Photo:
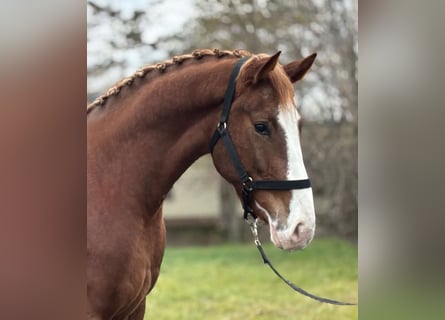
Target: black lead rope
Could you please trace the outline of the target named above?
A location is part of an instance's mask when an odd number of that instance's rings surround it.
[[[321,302],[338,305],[353,305],[355,304],[336,301],[316,296],[300,288],[285,278],[274,268],[264,251],[258,238],[257,229],[257,218],[253,211],[249,206],[250,198],[251,193],[255,190],[286,190],[310,188],[311,184],[309,179],[295,180],[253,180],[246,171],[240,160],[228,131],[227,124],[236,86],[236,79],[243,64],[250,57],[244,57],[237,61],[230,76],[228,86],[225,93],[222,112],[219,123],[210,141],[210,149],[212,153],[215,146],[221,137],[231,161],[239,176],[242,183],[242,204],[244,212],[244,218],[249,224],[255,239],[255,243],[263,259],[264,263],[268,265],[276,275],[292,288],[296,291],[306,296]],[[253,221],[249,221],[249,216],[253,217]]]
[[[246,221],[249,225],[251,229],[252,233],[254,237],[254,242],[263,260],[264,264],[267,264],[274,273],[290,287],[294,290],[305,296],[323,303],[331,304],[336,305],[356,305],[355,303],[343,302],[317,296],[306,291],[285,278],[277,271],[268,258],[264,250],[258,237],[257,226],[257,218],[251,219],[253,220],[246,219]]]

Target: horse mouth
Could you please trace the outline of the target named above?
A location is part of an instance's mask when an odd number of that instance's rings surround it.
[[[314,235],[314,230],[310,228],[307,228],[299,224],[291,231],[286,229],[282,230],[277,230],[273,224],[269,224],[270,228],[270,237],[271,241],[277,248],[288,251],[292,251],[301,250],[308,246],[312,240]]]
[[[271,241],[277,248],[285,250],[298,250],[303,249],[309,245],[313,238],[316,224],[309,219],[302,219],[298,222],[288,222],[282,225],[275,219],[272,216],[269,212],[256,201],[255,202],[256,207],[265,215],[264,222],[268,224],[269,226],[270,237]]]

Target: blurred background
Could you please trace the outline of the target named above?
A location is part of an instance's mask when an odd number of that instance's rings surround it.
[[[126,1],[110,0],[87,1],[87,35],[88,101],[90,102],[120,79],[133,73],[140,66],[160,62],[174,55],[190,52],[199,48],[244,49],[252,52],[273,54],[279,50],[283,51],[279,62],[284,64],[314,52],[318,53],[315,64],[305,78],[295,88],[297,104],[304,119],[302,136],[303,152],[307,170],[313,184],[317,221],[317,236],[334,236],[357,242],[357,58],[358,50],[357,27],[357,2],[353,0],[270,1],[224,0],[203,1],[199,0],[130,0]],[[165,201],[164,210],[167,228],[167,240],[169,244],[211,244],[229,241],[238,242],[251,238],[242,220],[241,207],[231,187],[221,179],[214,168],[208,155],[198,160],[177,182]]]

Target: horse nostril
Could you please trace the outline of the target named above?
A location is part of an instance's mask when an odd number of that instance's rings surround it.
[[[294,236],[298,239],[300,236],[304,228],[304,224],[302,223],[298,223],[294,230]]]

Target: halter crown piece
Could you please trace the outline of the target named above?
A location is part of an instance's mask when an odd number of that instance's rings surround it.
[[[300,288],[285,278],[274,268],[264,251],[259,240],[257,230],[257,217],[249,206],[250,196],[254,190],[286,190],[310,188],[311,184],[309,179],[295,180],[253,180],[251,176],[246,171],[240,160],[228,131],[227,124],[231,106],[233,100],[236,84],[236,79],[242,66],[250,57],[246,56],[237,61],[231,73],[225,94],[223,103],[223,107],[219,122],[210,142],[210,149],[212,153],[215,146],[221,137],[229,155],[230,159],[238,174],[242,183],[242,204],[244,212],[244,218],[249,225],[253,234],[255,243],[260,253],[264,263],[268,265],[277,276],[281,279],[289,286],[296,291],[306,296],[321,302],[338,305],[355,305],[355,304],[333,300],[316,296]]]

